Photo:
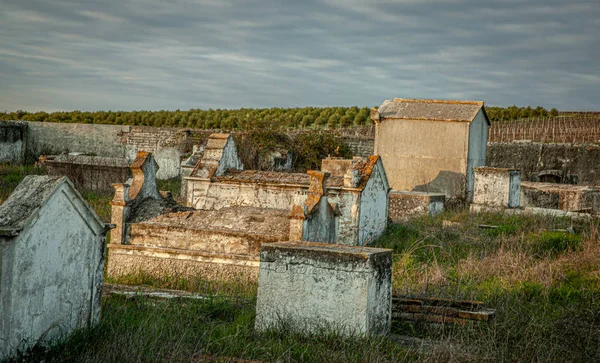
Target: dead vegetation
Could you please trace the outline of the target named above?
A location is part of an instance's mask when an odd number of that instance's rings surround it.
[[[487,324],[472,324],[462,327],[405,322],[396,332],[430,338],[447,347],[462,346],[459,351],[444,349],[433,353],[439,360],[510,361],[595,361],[600,359],[598,344],[600,340],[600,247],[597,222],[574,225],[568,219],[530,216],[512,216],[490,213],[472,215],[466,212],[448,212],[436,218],[424,218],[393,226],[376,244],[395,249],[395,256],[393,284],[396,293],[412,296],[431,296],[465,300],[481,300],[487,308],[497,309],[494,318]],[[497,226],[489,229],[480,228],[481,224]],[[564,232],[570,226],[576,233]],[[449,219],[456,223],[442,223]]]

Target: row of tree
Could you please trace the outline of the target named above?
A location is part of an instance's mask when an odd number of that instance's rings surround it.
[[[514,120],[527,118],[548,117],[554,117],[559,115],[559,111],[555,108],[553,108],[549,111],[544,108],[540,106],[533,108],[529,106],[527,107],[518,107],[514,105],[505,108],[501,107],[486,107],[486,111],[491,121],[510,120]]]
[[[0,119],[48,122],[137,125],[161,127],[184,127],[202,129],[242,130],[263,129],[317,128],[332,128],[371,125],[369,117],[370,111],[368,107],[355,107],[316,107],[294,108],[242,109],[231,110],[223,109],[216,109],[202,110],[198,109],[167,111],[108,111],[86,112],[79,111],[61,112],[32,112],[21,111],[0,113]],[[496,107],[486,107],[488,115],[492,121],[501,120],[508,120],[533,117],[544,117],[558,115],[556,108],[549,111],[539,106],[535,108],[510,106],[506,108]]]

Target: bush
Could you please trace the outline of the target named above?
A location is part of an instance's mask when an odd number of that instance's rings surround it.
[[[351,158],[352,154],[348,145],[344,142],[339,140],[330,133],[317,132],[315,133],[302,133],[297,135],[294,140],[294,147],[293,147],[295,159],[294,165],[296,170],[303,171],[314,169],[320,169],[322,159],[329,156],[336,157]]]

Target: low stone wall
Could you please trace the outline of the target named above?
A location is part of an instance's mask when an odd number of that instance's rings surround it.
[[[545,170],[555,170],[560,174],[562,183],[577,180],[577,184],[584,185],[600,185],[600,145],[592,144],[557,144],[526,142],[515,142],[511,143],[488,143],[487,166],[501,168],[522,169],[522,179],[526,181],[541,181],[538,174]]]
[[[111,184],[118,183],[122,183],[131,177],[131,172],[127,160],[122,158],[97,157],[80,155],[80,156],[61,155],[53,158],[46,159],[43,163],[49,175],[54,176],[67,176],[75,184],[78,189],[82,190],[111,193],[113,189]]]

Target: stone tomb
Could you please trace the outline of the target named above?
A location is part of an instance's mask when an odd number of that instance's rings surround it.
[[[109,249],[108,275],[112,277],[141,273],[157,276],[200,276],[207,279],[245,279],[256,280],[258,273],[260,244],[290,240],[337,243],[349,245],[364,245],[381,234],[387,224],[387,182],[381,161],[377,156],[327,162],[322,171],[309,171],[305,173],[267,172],[242,169],[232,137],[226,134],[212,134],[207,146],[190,177],[184,179],[187,186],[188,206],[177,205],[168,194],[157,190],[155,178],[157,167],[152,155],[141,151],[131,167],[134,178],[126,183],[114,185],[115,195],[112,204],[112,222],[117,227],[112,231]]]
[[[445,194],[439,193],[414,192],[391,190],[389,194],[388,214],[388,218],[391,223],[400,223],[409,219],[422,216],[436,216],[444,211],[445,201]]]
[[[600,188],[596,187],[565,184],[547,183],[521,181],[521,170],[485,167],[475,168],[475,179],[474,202],[471,206],[471,211],[478,211],[488,209],[518,209],[527,210],[539,213],[558,211],[595,214],[600,213]]]
[[[201,276],[207,279],[257,279],[260,244],[289,239],[289,211],[257,208],[248,206],[233,206],[216,210],[197,210],[179,205],[165,192],[158,192],[155,177],[158,166],[150,153],[140,152],[131,167],[134,178],[126,183],[114,185],[115,194],[113,199],[111,221],[116,227],[111,233],[109,249],[108,276],[115,277],[140,273],[145,273],[156,276]]]
[[[600,188],[593,186],[549,183],[531,182],[525,181],[521,183],[520,193],[521,203],[522,207],[532,207],[553,209],[557,209],[570,212],[591,213],[596,214],[600,213]]]
[[[83,190],[103,192],[108,192],[112,191],[112,184],[125,182],[131,175],[129,168],[129,163],[126,158],[103,157],[99,156],[81,155],[62,154],[55,156],[40,156],[39,161],[46,169],[49,175],[54,176],[67,176],[79,190]]]
[[[356,157],[350,160],[334,159],[323,159],[321,170],[304,173],[296,173],[244,170],[237,154],[235,144],[232,137],[226,134],[214,134],[210,136],[205,153],[189,177],[183,178],[187,193],[187,206],[199,210],[216,210],[240,206],[287,211],[290,217],[290,240],[303,240],[338,243],[346,245],[364,245],[376,238],[383,232],[387,224],[387,195],[389,188],[385,171],[380,157],[372,156],[365,158]]]
[[[392,250],[375,248],[346,246],[295,241],[265,244],[261,246],[259,281],[255,327],[259,332],[280,326],[294,328],[301,332],[317,332],[321,329],[331,330],[343,335],[370,335],[388,334],[391,328],[392,272]]]
[[[395,98],[397,99],[384,101],[380,107],[371,111],[371,118],[375,123],[376,129],[374,153],[381,156],[387,172],[390,187],[395,190],[415,191],[443,193],[449,198],[458,197],[466,197],[470,201],[472,196],[474,179],[473,168],[485,165],[488,129],[490,125],[483,102],[473,101],[426,100]]]
[[[517,208],[520,206],[521,190],[521,174],[520,170],[512,169],[484,167],[477,167],[475,171],[474,193],[473,204],[495,208]]]
[[[0,360],[9,357],[18,350],[24,350],[36,344],[64,337],[75,329],[88,328],[98,323],[100,315],[100,303],[103,279],[106,226],[89,206],[66,177],[56,178],[45,176],[27,176],[0,207]]]

